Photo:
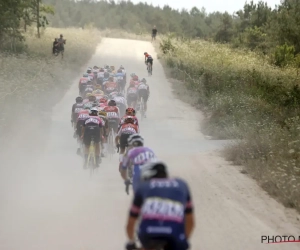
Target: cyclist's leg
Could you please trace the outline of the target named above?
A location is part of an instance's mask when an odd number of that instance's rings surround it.
[[[91,143],[91,136],[89,132],[90,131],[85,131],[83,140],[85,147],[85,152],[84,156],[85,160],[85,165],[87,162],[89,152],[89,148]]]
[[[121,171],[121,167],[123,159],[123,158],[127,144],[127,140],[129,136],[128,134],[121,134],[120,139],[120,148],[119,163],[119,171]]]
[[[149,95],[148,94],[146,90],[143,92],[144,107],[146,113],[147,110],[147,103]]]

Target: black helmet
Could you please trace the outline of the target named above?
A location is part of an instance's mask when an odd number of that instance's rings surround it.
[[[108,102],[108,106],[116,106],[116,101],[115,100],[111,100]]]
[[[83,102],[83,98],[81,96],[77,96],[79,97],[76,97],[75,101],[77,102],[75,103],[82,103]]]
[[[168,178],[168,170],[166,164],[158,159],[152,158],[149,162],[145,163],[141,169],[141,179],[144,180],[149,180],[153,178]]]

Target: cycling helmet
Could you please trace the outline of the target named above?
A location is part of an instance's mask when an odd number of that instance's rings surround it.
[[[87,70],[88,75],[89,74],[92,73],[92,68],[89,67]]]
[[[109,69],[109,65],[105,65],[104,69],[105,67],[105,69]]]
[[[167,178],[168,176],[168,171],[167,167],[165,163],[159,160],[154,158],[155,159],[151,159],[149,162],[145,163],[141,169],[141,179],[145,181],[154,178]]]
[[[147,82],[145,78],[142,78],[141,81],[142,82],[146,84]]]
[[[142,136],[138,134],[132,134],[132,136],[131,134],[127,140],[129,146],[143,146],[144,144],[144,140]]]
[[[90,110],[91,106],[90,104],[85,104],[83,108],[86,109]]]
[[[103,97],[98,101],[101,103],[106,103],[107,101],[107,99]]]
[[[100,110],[99,113],[100,116],[102,116],[106,117],[107,115],[107,114],[104,110]]]
[[[129,116],[125,118],[124,122],[127,124],[129,123],[134,124],[134,120],[132,116]]]
[[[99,67],[98,66],[94,66],[93,69],[99,69]]]
[[[135,116],[136,111],[134,110],[136,109],[131,108],[127,108],[126,111],[126,115],[133,116]]]
[[[90,109],[90,113],[89,114],[94,116],[98,116],[98,109],[95,107],[94,107]]]
[[[91,93],[93,94],[103,94],[103,91],[100,89],[98,88]]]
[[[91,94],[88,99],[91,101],[95,101],[96,100],[96,96],[92,94]]]
[[[83,98],[81,96],[77,96],[79,97],[76,97],[75,101],[77,102],[75,103],[82,103],[83,102]]]
[[[108,102],[108,106],[116,106],[116,101],[115,100],[111,100]]]
[[[85,78],[89,77],[89,74],[88,73],[84,73],[83,76]]]

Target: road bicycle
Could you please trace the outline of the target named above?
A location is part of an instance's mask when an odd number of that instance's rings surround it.
[[[94,138],[92,136],[91,142],[89,148],[88,156],[86,164],[87,169],[88,168],[90,168],[90,172],[92,175],[97,165],[96,160],[96,153],[95,149],[96,150]]]
[[[152,64],[149,62],[148,61],[147,68],[148,72],[148,76],[151,76],[152,74]]]
[[[141,119],[142,121],[145,117],[145,103],[143,97],[141,97],[140,108]]]
[[[107,145],[108,154],[110,155],[110,159],[111,159],[113,154],[115,154],[115,150],[114,143],[115,134],[114,132],[113,125],[116,123],[113,121],[108,121],[108,126],[109,130]]]

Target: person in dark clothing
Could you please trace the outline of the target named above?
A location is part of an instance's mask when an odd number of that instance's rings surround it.
[[[58,40],[56,37],[53,43],[53,51],[52,49],[53,55],[55,53],[55,49],[56,49],[58,44]]]
[[[152,41],[155,40],[156,40],[157,30],[155,25],[152,30]]]

